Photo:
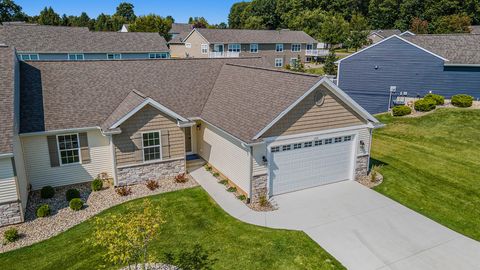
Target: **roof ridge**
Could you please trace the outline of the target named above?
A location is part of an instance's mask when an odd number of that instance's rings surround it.
[[[135,89],[134,89],[130,92],[132,92],[143,98],[147,98],[147,95],[146,95],[139,91]],[[127,99],[125,98],[129,95],[127,94],[128,95],[124,98]]]
[[[304,76],[311,77],[315,77],[322,78],[325,76],[321,76],[319,75],[306,73],[298,72],[293,71],[276,69],[263,67],[256,66],[252,66],[239,64],[229,63],[225,63],[225,65],[235,66],[240,67],[254,69],[270,71],[275,72],[290,74]]]

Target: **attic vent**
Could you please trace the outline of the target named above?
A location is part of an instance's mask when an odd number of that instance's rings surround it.
[[[324,104],[325,98],[325,94],[320,91],[318,91],[315,95],[314,99],[315,103],[316,104],[314,105],[321,106]]]

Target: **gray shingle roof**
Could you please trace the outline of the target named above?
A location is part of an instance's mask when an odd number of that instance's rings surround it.
[[[447,34],[445,35],[426,35],[404,36],[404,38],[421,47],[445,58],[449,60],[445,64],[480,64],[480,35],[464,34]]]
[[[170,33],[177,33],[190,32],[193,28],[194,27],[190,24],[186,23],[173,23],[171,28],[169,32]]]
[[[12,153],[13,149],[12,145],[14,132],[14,67],[15,69],[14,60],[14,49],[11,47],[0,45],[0,154],[5,153]]]
[[[401,34],[401,31],[397,29],[376,29],[378,30],[374,30],[370,31],[370,35],[375,34],[376,34],[384,38],[385,38],[389,37],[393,35],[397,35]]]
[[[169,51],[165,39],[157,33],[151,33],[129,32],[125,33],[117,32],[100,32],[90,31],[85,27],[70,27],[52,26],[21,24],[8,25],[0,26],[0,43],[4,43],[15,47],[18,52],[55,53],[56,52],[62,53],[69,52],[99,53],[114,52],[122,53],[133,52],[158,52]]]
[[[473,25],[471,26],[470,27],[470,34],[480,34],[480,25]]]
[[[322,78],[316,76],[261,68],[264,64],[262,58],[241,58],[237,59],[200,59],[105,61],[59,62],[21,62],[22,83],[21,90],[21,133],[98,126],[105,129],[148,97],[171,109],[185,118],[200,117],[238,138],[246,142],[251,142],[254,136],[258,132]]]
[[[316,43],[317,41],[306,33],[302,31],[280,30],[256,30],[234,29],[214,29],[198,28],[197,31],[206,39],[211,43]]]

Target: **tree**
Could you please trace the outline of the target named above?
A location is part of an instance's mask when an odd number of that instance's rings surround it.
[[[326,43],[332,45],[343,43],[346,39],[348,34],[348,22],[345,21],[341,15],[337,14],[328,14],[321,26],[320,32],[321,40]]]
[[[173,265],[183,270],[211,270],[217,259],[211,257],[211,256],[200,244],[195,244],[191,251],[185,250],[182,249],[178,254],[170,253],[165,253],[166,260],[165,263],[171,265]]]
[[[229,27],[235,29],[242,29],[245,23],[245,16],[244,12],[250,4],[249,2],[240,2],[238,3],[234,3],[231,8],[228,17],[228,23]]]
[[[325,60],[324,69],[325,74],[330,75],[336,75],[337,73],[337,67],[335,63],[338,59],[334,51],[330,51],[330,52],[326,58]]]
[[[367,21],[362,15],[354,13],[352,16],[351,20],[349,24],[349,30],[348,37],[346,41],[346,45],[350,48],[352,48],[356,51],[363,46],[368,44],[368,38],[367,38],[369,33],[368,29],[369,29]]]
[[[136,18],[136,16],[134,12],[134,5],[130,3],[124,2],[123,2],[119,4],[119,5],[116,9],[116,14],[115,12],[114,16],[118,16],[124,18],[126,22],[133,22]]]
[[[207,28],[209,25],[207,21],[204,17],[193,17],[195,18],[190,17],[188,23],[190,24],[195,28]]]
[[[250,5],[250,7],[244,11],[249,13],[253,16],[258,17],[256,20],[258,23],[260,17],[262,23],[257,29],[268,29],[272,30],[280,28],[282,26],[281,21],[281,17],[276,13],[277,7],[277,0],[253,0]]]
[[[137,17],[133,23],[129,25],[129,31],[134,32],[157,32],[167,40],[171,39],[168,33],[172,25],[172,21],[170,20],[154,14],[148,14],[150,15],[141,16]]]
[[[441,34],[456,33],[470,33],[471,18],[465,14],[455,14],[453,15],[439,17],[434,23],[435,33]]]
[[[228,27],[226,23],[224,22],[220,22],[222,23],[211,25],[209,25],[209,28],[218,29],[227,29]]]
[[[416,34],[427,34],[428,32],[428,21],[420,19],[421,18],[413,18],[412,23],[411,21],[410,31],[411,31]]]
[[[127,211],[121,214],[108,214],[102,217],[95,218],[94,223],[94,230],[93,234],[87,241],[95,247],[103,248],[105,260],[116,265],[141,265],[144,270],[149,259],[149,243],[158,236],[161,224],[165,223],[159,207],[154,207],[150,199],[145,199],[141,209],[135,208],[127,204]]]
[[[371,0],[369,4],[369,21],[371,26],[375,29],[388,29],[393,27],[398,17],[398,12],[399,6],[397,0]]]
[[[258,30],[267,29],[263,22],[262,18],[258,16],[251,16],[246,19],[244,26],[245,29],[254,29]]]
[[[412,20],[415,18],[420,18],[422,15],[424,11],[425,1],[423,0],[402,0],[400,4],[398,20],[395,23],[395,27],[402,30],[406,30],[410,28],[411,26]]]
[[[37,24],[46,25],[57,25],[55,26],[61,25],[61,17],[54,11],[52,7],[45,7],[40,13],[37,22],[39,23]]]
[[[10,0],[0,0],[0,22],[15,21],[24,20],[28,16],[22,12],[22,7]]]
[[[320,9],[315,9],[311,10],[304,10],[289,20],[288,28],[298,30],[302,30],[314,38],[318,40],[322,40],[321,33],[321,29],[322,25],[325,20],[326,15],[324,11]]]
[[[82,12],[80,16],[76,18],[75,22],[75,26],[85,27],[89,27],[90,25],[91,20],[89,16],[88,16],[86,12]]]

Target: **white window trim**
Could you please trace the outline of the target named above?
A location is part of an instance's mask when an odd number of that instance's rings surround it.
[[[275,51],[278,52],[283,52],[284,50],[284,44],[282,43],[279,43],[275,44]],[[281,45],[281,50],[278,50],[278,46]]]
[[[108,53],[106,54],[107,56],[107,60],[121,60],[122,58],[122,54],[120,53]],[[113,55],[113,58],[111,59],[108,58],[109,55]],[[119,58],[118,59],[114,57],[116,56],[114,55],[119,55]]]
[[[228,52],[241,52],[241,44],[239,43],[230,43],[232,44],[228,44]],[[238,51],[235,49],[234,51],[233,48],[234,44],[236,48],[238,44]]]
[[[208,44],[201,44],[201,54],[208,54],[209,50]],[[205,52],[204,50],[205,48]]]
[[[295,43],[291,44],[291,52],[301,52],[301,44],[299,43]],[[299,46],[299,50],[298,51],[294,51],[294,49],[293,51],[294,45],[298,45]]]
[[[142,146],[142,157],[143,163],[154,163],[159,161],[163,161],[162,136],[162,134],[160,130],[152,130],[154,131],[149,131],[141,132]],[[144,146],[143,135],[146,134],[150,133],[154,133],[157,132],[159,133],[159,140],[160,158],[158,159],[151,160],[145,161],[145,154],[144,149],[147,148],[151,148],[156,147],[158,146],[150,146],[146,147]]]
[[[278,67],[283,67],[284,66],[283,59],[284,58],[275,58],[275,65],[273,66]],[[279,66],[277,66],[277,60],[280,60],[281,61],[281,65]]]
[[[85,60],[85,57],[83,53],[69,53],[68,56],[68,60],[71,61],[81,61]],[[75,59],[71,60],[73,59],[70,59],[70,57],[71,55],[75,55]],[[82,55],[82,59],[77,59],[78,54],[79,55]]]
[[[258,53],[259,49],[259,44],[257,43],[252,43],[249,45],[249,49],[250,53]],[[252,45],[256,45],[256,51],[252,51]]]
[[[59,162],[60,166],[70,166],[75,165],[82,164],[81,148],[80,141],[79,133],[68,133],[64,134],[57,134],[56,137],[57,150]],[[78,148],[79,162],[63,164],[61,157],[61,150],[60,150],[58,137],[61,136],[67,136],[69,135],[76,135],[77,137]],[[69,150],[73,150],[74,148],[70,149],[67,149]],[[63,150],[63,151],[67,151],[68,150]]]
[[[187,48],[191,48],[192,46],[192,44],[190,43],[185,43],[185,47]]]

